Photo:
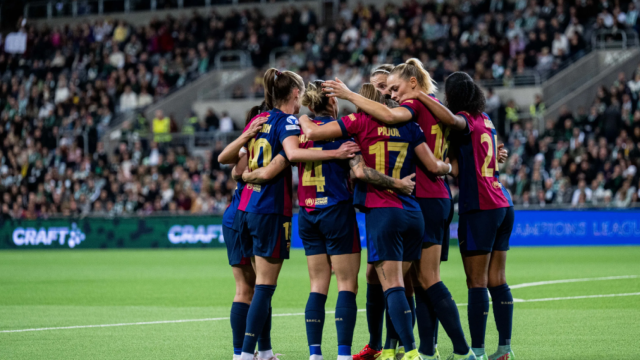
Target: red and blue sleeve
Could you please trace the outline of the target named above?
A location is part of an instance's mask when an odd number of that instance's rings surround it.
[[[339,124],[342,131],[342,136],[347,137],[359,133],[362,129],[362,125],[363,123],[360,118],[360,114],[353,113],[349,115],[342,118],[338,120],[338,124]]]
[[[462,116],[465,120],[467,124],[463,132],[461,133],[464,135],[469,135],[474,129],[473,123],[470,114],[466,112],[463,111],[456,114]]]
[[[417,119],[418,108],[418,104],[417,100],[405,100],[401,105],[400,103],[400,107],[403,107],[409,110],[412,116],[411,120],[414,121]]]
[[[412,123],[411,127],[413,131],[412,132],[413,138],[412,136],[411,143],[410,142],[411,147],[415,149],[418,146],[426,142],[426,139],[423,131],[421,127],[416,123]]]

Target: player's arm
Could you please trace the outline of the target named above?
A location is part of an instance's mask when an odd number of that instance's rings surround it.
[[[303,133],[309,140],[314,141],[318,141],[338,138],[342,136],[342,131],[340,126],[337,121],[330,122],[321,126],[315,123],[306,115],[302,115],[299,120],[299,123],[302,129]]]
[[[437,118],[443,123],[449,126],[453,129],[460,131],[464,130],[467,126],[467,122],[463,116],[453,114],[449,109],[436,100],[421,91],[417,98],[433,113],[433,115]]]
[[[241,151],[239,153],[239,159],[235,166],[234,167],[231,174],[233,179],[236,181],[238,181],[242,180],[242,176],[244,171],[247,170],[248,160],[247,153],[245,149],[241,147]]]
[[[366,98],[361,95],[351,91],[343,82],[336,78],[335,82],[331,80],[323,82],[323,91],[326,92],[328,97],[336,97],[347,100],[351,102],[363,111],[375,118],[387,124],[396,124],[409,121],[413,118],[413,114],[407,108],[401,107],[391,109],[380,103]]]
[[[342,159],[349,159],[354,157],[356,153],[360,151],[359,146],[353,142],[346,142],[341,145],[339,149],[333,150],[325,150],[321,151],[299,148],[299,140],[298,136],[289,136],[282,141],[286,156],[291,163],[297,162],[320,161]]]
[[[446,175],[451,173],[452,167],[448,162],[444,162],[436,158],[426,143],[422,142],[417,146],[415,148],[415,152],[418,157],[422,163],[427,169],[428,171],[437,175]]]
[[[415,185],[412,179],[416,176],[412,174],[402,179],[396,179],[381,173],[376,170],[366,166],[362,155],[357,155],[351,159],[350,158],[349,164],[356,179],[378,186],[390,189],[405,195],[409,195],[413,192]]]
[[[240,149],[256,135],[262,127],[262,125],[269,119],[266,117],[261,117],[253,120],[247,129],[235,140],[226,146],[225,148],[218,157],[218,162],[222,164],[233,164],[238,162],[239,158],[238,156]]]
[[[248,172],[248,168],[242,175],[242,180],[248,183],[261,184],[269,181],[276,177],[278,174],[290,166],[289,161],[283,156],[279,154],[270,162],[268,166],[264,167]]]
[[[459,164],[457,158],[453,158],[451,161],[452,170],[451,171],[450,175],[454,177],[458,177],[459,173]]]

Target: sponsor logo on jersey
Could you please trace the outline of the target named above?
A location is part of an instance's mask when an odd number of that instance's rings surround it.
[[[355,121],[356,119],[356,118],[355,114],[351,113],[353,114],[348,115],[348,117],[351,121]]]
[[[222,225],[174,225],[168,230],[167,237],[172,244],[184,244],[188,243],[193,244],[198,242],[205,243],[211,243],[213,239],[217,239],[221,243],[225,242],[222,232]]]
[[[250,189],[254,191],[255,192],[261,192],[261,185],[259,184],[247,184],[247,189]]]
[[[300,130],[300,127],[297,125],[286,125],[285,128],[290,131],[291,130]]]
[[[309,207],[316,205],[327,205],[328,203],[328,197],[323,197],[321,198],[309,198],[305,200],[305,205]]]
[[[393,136],[400,137],[400,134],[398,129],[396,128],[378,127],[378,135],[387,136]]]
[[[40,229],[32,228],[25,228],[19,227],[14,230],[12,235],[13,243],[18,246],[39,245],[44,245],[48,246],[57,243],[60,245],[65,245],[65,243],[72,249],[86,239],[86,235],[82,231],[77,225],[76,223],[72,223],[70,227],[51,227],[47,228],[41,227]]]

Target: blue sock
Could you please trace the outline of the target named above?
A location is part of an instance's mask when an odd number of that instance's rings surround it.
[[[321,348],[322,336],[325,317],[325,304],[328,296],[320,293],[311,292],[309,296],[305,311],[305,317],[307,337],[310,350],[310,355],[322,355]]]
[[[369,345],[371,348],[378,351],[382,349],[382,337],[385,306],[385,302],[384,293],[380,284],[367,284],[366,305],[366,312],[368,328],[370,336]]]
[[[425,289],[413,286],[416,296],[416,315],[420,340],[419,353],[431,356],[435,354],[435,349],[437,333],[438,323],[437,317],[432,303]]]
[[[349,291],[340,291],[337,299],[335,316],[338,342],[338,355],[351,355],[351,349],[357,316],[356,294]]]
[[[484,348],[484,344],[485,338],[487,317],[489,309],[489,298],[487,288],[472,288],[468,290],[468,316],[472,347],[475,348]]]
[[[494,317],[496,322],[496,326],[499,334],[499,345],[501,346],[510,345],[511,341],[513,314],[514,305],[513,298],[509,287],[506,283],[489,289],[492,298]]]
[[[387,311],[389,314],[395,329],[403,343],[406,352],[410,352],[416,348],[411,321],[412,321],[411,311],[405,295],[405,291],[404,287],[396,287],[385,290],[385,295],[387,306]]]
[[[262,331],[258,339],[258,350],[263,351],[272,350],[271,339],[270,334],[272,322],[272,308],[270,305],[268,316]]]
[[[416,308],[415,302],[413,296],[407,296],[406,298],[410,308],[412,316],[412,331],[415,326],[416,322],[416,316],[415,312]],[[401,338],[398,342],[398,347],[404,347]]]
[[[254,294],[250,308],[247,317],[246,331],[243,343],[242,352],[254,354],[258,337],[261,334],[269,316],[269,309],[271,305],[271,300],[276,288],[276,285],[256,285]]]
[[[464,335],[457,306],[451,294],[446,286],[440,281],[427,289],[426,291],[432,304],[437,317],[440,321],[447,334],[452,341],[454,353],[461,355],[465,355],[470,351]]]
[[[385,314],[385,323],[386,333],[385,340],[384,349],[395,349],[398,344],[399,340],[399,336],[396,331],[390,316],[389,310]]]
[[[246,326],[247,318],[247,314],[249,310],[249,304],[238,302],[233,302],[232,305],[230,315],[230,319],[232,331],[233,345],[235,355],[241,355]]]

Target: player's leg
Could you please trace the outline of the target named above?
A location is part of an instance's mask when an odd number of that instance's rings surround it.
[[[298,220],[298,225],[299,235],[302,241],[307,259],[308,269],[310,280],[310,292],[305,309],[305,323],[310,356],[311,360],[318,360],[322,359],[322,352],[321,347],[323,330],[325,319],[325,307],[331,276],[331,263],[326,248],[326,243],[318,223],[319,211],[310,213],[306,211],[299,211]]]
[[[331,276],[331,263],[327,254],[320,254],[307,256],[307,261],[311,287],[309,296],[305,310],[305,320],[310,357],[311,360],[322,360],[322,355],[321,347],[322,341],[322,336],[325,319],[325,307]]]
[[[351,350],[357,315],[357,307],[356,298],[358,287],[358,277],[361,255],[359,251],[357,253],[337,255],[332,255],[331,260],[335,273],[339,292],[335,312],[336,326],[338,341],[338,360],[348,360],[352,359]]]
[[[234,354],[234,358],[238,357],[241,355],[246,326],[247,316],[253,296],[255,283],[255,273],[251,265],[236,265],[232,267],[236,286],[236,290],[230,314],[230,320],[232,331]]]
[[[416,322],[416,304],[414,298],[414,282],[415,272],[410,270],[405,273],[404,277],[405,291],[405,295],[411,311],[412,317],[412,330],[415,326]],[[405,353],[404,346],[400,338],[399,339],[391,321],[387,321],[386,324],[387,333],[386,337],[385,344],[388,344],[394,340],[397,340],[398,348],[397,347],[396,358],[398,360],[402,359]],[[417,285],[417,278],[416,283]]]
[[[253,252],[255,256],[256,283],[254,295],[247,318],[246,334],[243,343],[242,360],[253,360],[254,352],[259,336],[264,339],[263,330],[269,332],[271,326],[267,326],[271,307],[271,300],[276,289],[277,281],[284,259],[289,259],[291,222],[289,217],[271,214],[258,214],[248,213],[246,219],[253,242]],[[275,357],[271,349],[265,350],[259,349],[258,359],[270,359]]]
[[[367,290],[366,291],[366,312],[367,324],[370,337],[369,342],[359,353],[353,356],[353,360],[372,360],[376,358],[382,349],[382,338],[385,310],[385,306],[384,293],[373,264],[368,263],[366,269]]]
[[[492,300],[494,317],[499,335],[498,351],[488,357],[493,360],[504,358],[513,359],[514,355],[511,346],[511,341],[514,305],[512,294],[506,280],[506,267],[507,251],[509,248],[509,239],[513,225],[513,208],[506,208],[504,220],[498,230],[496,241],[489,266],[489,272],[488,285]]]

